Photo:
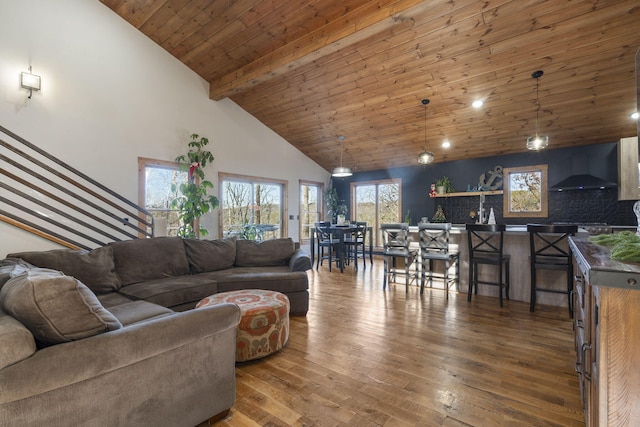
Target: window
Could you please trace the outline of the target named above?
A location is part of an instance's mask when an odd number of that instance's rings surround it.
[[[299,220],[300,226],[299,234],[301,243],[305,243],[310,240],[310,230],[314,225],[314,223],[322,220],[323,194],[323,184],[316,182],[300,181],[300,222]]]
[[[380,224],[385,223],[393,223],[400,222],[401,216],[401,179],[386,180],[351,183],[351,210],[353,218],[357,221],[366,221],[369,226],[374,230],[373,236],[374,240],[373,244],[378,247],[382,245],[382,238],[380,232]]]
[[[286,181],[282,181],[264,178],[220,173],[219,178],[221,189],[220,228],[220,236],[227,236],[239,235],[260,240],[281,237],[286,237],[286,214],[287,210],[286,201],[287,188]],[[252,230],[248,236],[242,234],[247,230]]]
[[[143,158],[138,158],[139,180],[139,204],[147,210],[153,215],[155,227],[154,236],[176,236],[179,225],[178,212],[170,207],[171,201],[176,197],[177,193],[171,192],[172,183],[178,184],[187,181],[187,173],[179,171],[179,165],[174,162]]]
[[[503,169],[504,182],[504,196],[503,211],[504,217],[548,217],[547,188],[547,165],[537,165],[528,167],[506,168]]]

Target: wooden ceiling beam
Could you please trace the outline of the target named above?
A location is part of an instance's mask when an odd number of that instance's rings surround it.
[[[321,28],[262,57],[258,60],[215,81],[210,81],[210,98],[218,100],[231,96],[270,79],[307,64],[321,57],[332,53],[366,39],[377,33],[410,19],[427,7],[429,2],[423,2],[419,0],[381,0],[375,4],[364,6],[346,14],[341,20],[332,22]],[[372,11],[365,11],[373,7],[378,8],[374,16]],[[385,6],[381,7],[382,2]]]

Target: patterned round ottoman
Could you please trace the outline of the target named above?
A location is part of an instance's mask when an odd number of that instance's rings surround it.
[[[220,293],[206,297],[197,304],[196,308],[214,305],[222,303],[233,303],[239,306],[241,313],[241,318],[238,328],[237,336],[236,357],[236,362],[247,361],[263,357],[280,350],[288,341],[289,327],[289,314],[290,304],[287,296],[279,292],[256,289],[247,289]]]

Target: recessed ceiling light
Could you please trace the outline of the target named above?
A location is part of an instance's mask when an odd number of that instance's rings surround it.
[[[450,148],[451,144],[448,140],[444,140],[446,141],[443,141],[442,146],[444,148]]]
[[[630,115],[630,117],[631,119],[636,120],[640,118],[640,112],[635,112]]]
[[[472,106],[475,108],[479,108],[483,106],[483,101],[481,100],[476,100],[472,102]]]

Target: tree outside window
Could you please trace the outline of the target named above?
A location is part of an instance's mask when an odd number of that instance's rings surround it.
[[[284,187],[283,183],[264,181],[247,177],[234,177],[233,175],[221,174],[222,201],[221,218],[222,236],[235,236],[257,240],[282,237],[284,207],[282,202],[284,194]]]
[[[503,211],[504,217],[548,217],[547,197],[547,164],[527,167],[509,168],[503,169],[505,187],[504,194],[505,199]]]
[[[180,224],[177,210],[171,208],[171,202],[177,195],[176,191],[172,191],[172,184],[176,184],[176,188],[179,188],[179,184],[187,181],[187,173],[179,171],[179,165],[174,162],[143,158],[139,158],[139,204],[141,205],[153,215],[156,228],[155,235],[162,236],[166,235],[171,236],[176,236]]]

